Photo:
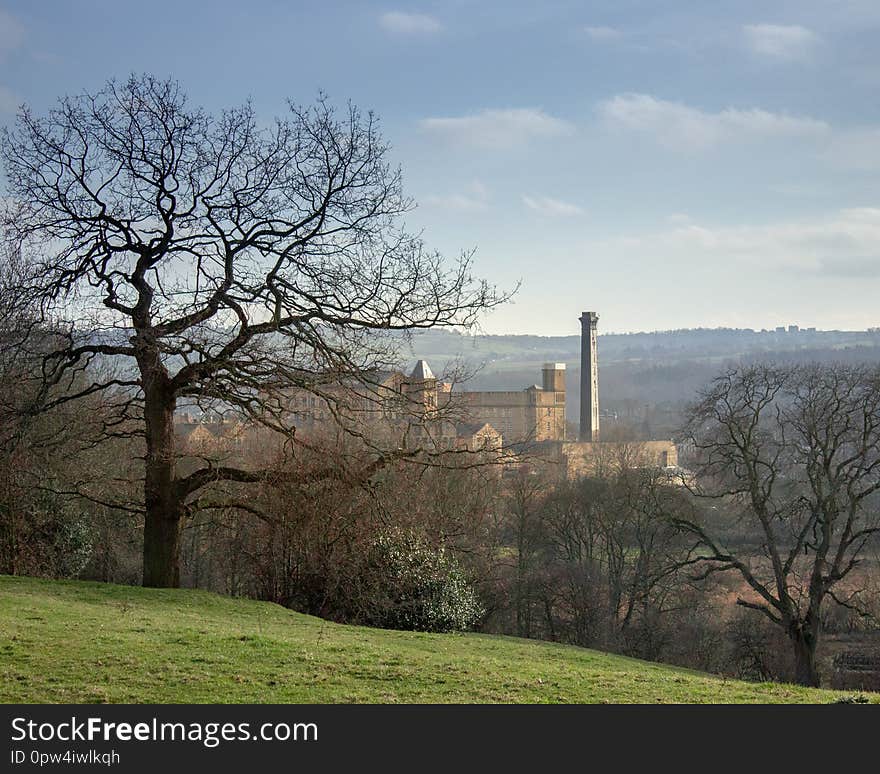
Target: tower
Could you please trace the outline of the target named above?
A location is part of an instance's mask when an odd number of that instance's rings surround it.
[[[594,442],[599,440],[598,372],[597,355],[597,335],[598,315],[593,312],[585,312],[580,316],[581,333],[580,421],[579,436],[580,442]]]
[[[565,384],[566,368],[565,363],[550,362],[543,365],[542,372],[542,390],[534,395],[537,402],[535,420],[536,431],[535,440],[561,441],[565,440]]]
[[[407,381],[404,385],[404,389],[412,401],[419,405],[424,411],[431,412],[437,409],[437,388],[438,380],[425,360],[418,360]]]
[[[565,393],[565,363],[556,363],[550,362],[544,364],[542,369],[543,383],[543,390],[552,392]]]

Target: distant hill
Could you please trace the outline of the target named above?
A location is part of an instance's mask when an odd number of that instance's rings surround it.
[[[795,332],[757,331],[750,329],[707,329],[699,328],[664,331],[622,334],[608,333],[599,335],[599,350],[602,365],[634,360],[663,361],[794,355],[801,357],[809,355],[820,359],[847,358],[854,352],[867,359],[880,356],[880,328],[869,331],[800,331]],[[482,362],[500,367],[504,364],[540,363],[554,359],[574,365],[579,362],[580,336],[483,335],[469,336],[446,330],[431,330],[413,334],[409,348],[413,356],[440,361],[461,359]]]

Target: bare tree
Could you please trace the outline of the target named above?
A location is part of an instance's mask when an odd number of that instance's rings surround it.
[[[74,403],[62,403],[54,412],[31,412],[34,402],[52,402],[67,389],[59,386],[49,389],[33,376],[39,373],[43,357],[59,343],[54,333],[39,324],[38,315],[21,299],[17,284],[22,276],[20,263],[12,255],[0,263],[0,572],[56,577],[75,575],[85,569],[92,555],[100,553],[108,572],[113,556],[103,539],[117,517],[128,515],[101,505],[109,488],[120,490],[119,477],[127,472],[125,463],[131,453],[124,440],[98,446],[113,411],[108,412],[101,395],[94,394]],[[85,383],[74,379],[75,390]],[[98,523],[106,526],[99,536]]]
[[[620,443],[607,451],[607,464],[598,464],[595,475],[557,486],[543,507],[546,532],[551,548],[549,563],[558,566],[558,592],[579,644],[591,644],[603,636],[605,645],[650,658],[657,658],[662,627],[659,620],[679,610],[685,586],[682,572],[690,560],[689,542],[673,521],[692,510],[684,494],[671,483],[662,469],[632,466],[639,461],[639,443]]]
[[[502,538],[511,550],[499,555],[499,564],[507,564],[510,585],[509,596],[515,619],[515,632],[518,637],[539,637],[540,623],[545,623],[548,639],[554,639],[547,580],[546,562],[543,558],[546,548],[542,515],[542,508],[551,479],[546,471],[535,465],[526,463],[520,465],[502,487],[505,497]]]
[[[819,685],[816,655],[823,606],[827,600],[857,610],[863,610],[862,588],[847,581],[880,529],[877,494],[880,489],[880,369],[876,366],[778,366],[761,364],[732,370],[718,377],[690,412],[690,436],[698,453],[696,494],[726,502],[741,521],[740,530],[755,539],[750,546],[729,547],[709,527],[694,520],[679,519],[677,523],[695,537],[708,565],[703,576],[722,571],[738,571],[750,593],[739,596],[738,605],[758,611],[784,630],[792,645],[797,682],[807,685]]]
[[[402,229],[399,219],[412,205],[402,192],[400,171],[391,168],[374,117],[351,106],[340,115],[323,97],[310,107],[289,106],[288,115],[262,127],[249,103],[214,116],[189,104],[177,83],[143,76],[61,101],[43,118],[23,108],[13,129],[3,133],[2,153],[10,199],[3,222],[7,244],[28,269],[21,296],[32,301],[64,342],[43,358],[43,379],[54,386],[103,366],[85,385],[65,392],[65,402],[101,392],[115,395],[121,427],[133,422],[144,440],[144,585],[178,586],[181,524],[205,486],[217,481],[252,483],[264,478],[259,470],[209,463],[183,474],[176,466],[173,416],[180,400],[230,408],[287,434],[292,430],[283,404],[283,387],[318,388],[329,380],[359,377],[390,362],[393,342],[383,332],[473,323],[478,314],[503,300],[489,285],[472,279],[470,253],[451,266]]]

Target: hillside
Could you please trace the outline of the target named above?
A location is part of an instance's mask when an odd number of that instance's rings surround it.
[[[811,359],[848,358],[850,353],[856,352],[866,359],[876,359],[880,345],[880,328],[857,331],[803,329],[788,331],[718,328],[702,328],[630,333],[606,332],[601,321],[598,345],[604,362],[658,361],[738,358],[751,356],[777,358],[807,353]],[[445,359],[464,359],[469,361],[508,364],[540,362],[544,360],[565,360],[575,363],[579,361],[580,343],[580,327],[575,319],[569,336],[512,335],[464,335],[444,329],[420,331],[407,338],[409,353],[414,357]]]
[[[273,605],[189,590],[156,590],[81,582],[58,582],[0,576],[0,702],[224,703],[249,702],[284,703],[438,703],[749,702],[834,702],[841,694],[781,685],[744,683],[569,646],[485,635],[438,635],[378,630],[332,624]]]

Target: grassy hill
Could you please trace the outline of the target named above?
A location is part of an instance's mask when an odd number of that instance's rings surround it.
[[[290,703],[406,703],[777,702],[833,702],[842,694],[783,685],[744,683],[574,647],[511,638],[480,635],[439,635],[379,630],[333,624],[267,603],[229,598],[194,590],[155,590],[81,582],[59,582],[0,576],[0,702],[226,703],[245,702]]]

